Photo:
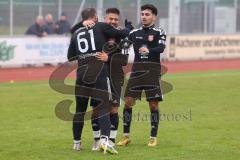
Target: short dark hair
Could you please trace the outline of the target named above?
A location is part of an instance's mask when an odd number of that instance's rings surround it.
[[[106,14],[112,13],[115,14],[120,15],[120,13],[119,9],[115,8],[107,8],[106,10]]]
[[[93,18],[96,14],[96,10],[93,8],[88,8],[84,9],[81,13],[82,19],[83,21],[89,19],[89,18]]]
[[[146,9],[151,10],[154,15],[157,15],[158,14],[158,10],[157,9],[154,5],[150,4],[146,4],[141,6],[141,11],[146,10]]]

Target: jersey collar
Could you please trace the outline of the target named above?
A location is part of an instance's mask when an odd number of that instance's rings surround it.
[[[155,26],[155,24],[151,25],[153,26],[146,27],[142,26],[143,29],[153,29]]]

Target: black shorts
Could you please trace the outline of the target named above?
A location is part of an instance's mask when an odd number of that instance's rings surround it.
[[[112,82],[111,85],[111,89],[113,94],[112,95],[112,99],[111,103],[115,106],[118,106],[119,108],[120,104],[122,89],[122,82],[114,82],[116,83]]]
[[[109,95],[110,104],[114,104],[112,105],[117,106],[119,107],[120,106],[120,102],[121,94],[122,87],[121,83],[111,83],[113,82],[109,79],[108,78],[106,85],[107,83],[107,87],[103,88],[107,91],[108,91]],[[90,106],[94,106],[93,107],[97,106],[99,102],[93,98],[92,98],[90,102]],[[103,86],[101,85],[97,88],[101,89],[102,88],[99,88]]]
[[[85,92],[83,93],[86,95],[79,95],[81,97],[91,97],[91,100],[90,105],[94,107],[99,106],[97,105],[102,102],[101,101],[98,97],[99,97],[103,96],[102,92],[104,92],[104,99],[108,101],[109,103],[112,98],[111,88],[110,85],[110,81],[108,77],[98,77],[96,83],[92,84],[87,84],[81,81],[82,80],[77,80],[76,83],[77,85],[81,86],[81,93]],[[78,95],[78,93],[77,92],[74,94]],[[91,91],[89,91],[89,88],[91,88]]]
[[[141,96],[144,89],[145,92],[147,101],[155,100],[159,101],[163,101],[163,98],[160,83],[160,73],[156,73],[155,75],[148,76],[142,76],[140,79],[139,76],[143,74],[141,73],[136,73],[136,72],[131,74],[128,82],[127,85],[124,97],[131,97],[137,100],[137,99],[141,100]]]

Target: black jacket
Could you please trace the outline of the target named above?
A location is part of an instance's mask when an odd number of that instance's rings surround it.
[[[46,23],[44,26],[47,33],[50,34],[55,34],[55,27],[54,23]]]
[[[42,37],[44,32],[45,32],[45,30],[44,26],[40,26],[36,23],[35,23],[29,27],[25,33],[27,35],[35,35],[41,37]]]
[[[69,22],[67,21],[60,21],[62,20],[56,22],[56,33],[59,34],[64,34],[67,33],[65,34],[70,33],[71,26]]]

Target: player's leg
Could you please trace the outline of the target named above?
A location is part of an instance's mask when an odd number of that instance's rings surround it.
[[[118,127],[119,123],[119,119],[118,110],[119,105],[118,104],[114,104],[111,106],[110,117],[111,124],[110,133],[110,139],[113,144],[111,145],[115,145],[115,141],[117,134]]]
[[[129,136],[130,132],[130,128],[132,119],[132,108],[135,104],[135,99],[132,97],[125,97],[125,105],[123,111],[123,121],[124,125],[123,123],[124,127],[123,129],[124,131],[124,135]]]
[[[81,140],[82,132],[84,124],[84,116],[87,109],[88,102],[88,98],[83,97],[79,96],[76,96],[76,114],[74,115],[73,122],[73,134],[74,144],[73,149],[78,151],[81,150]]]
[[[108,77],[99,77],[96,84],[96,89],[99,90],[105,91],[105,93],[107,94],[103,95],[108,102],[104,102],[104,105],[100,100],[94,99],[95,103],[93,106],[93,107],[97,109],[98,115],[98,122],[100,127],[101,133],[101,135],[108,137],[110,136],[110,125],[111,127],[110,118],[110,102],[109,104],[110,97],[109,99],[110,94],[108,90],[110,87],[109,81]]]
[[[93,110],[91,111],[93,111],[92,115],[92,119],[91,120],[93,133],[94,141],[92,148],[93,151],[95,151],[99,150],[99,142],[101,134],[100,129],[99,123],[98,120],[98,114],[94,106],[96,106],[96,101],[93,99],[91,99],[90,106],[92,106]]]
[[[150,139],[148,145],[149,146],[156,146],[157,144],[157,137],[159,122],[159,112],[158,101],[156,100],[150,100],[149,103],[150,110],[151,114],[150,119],[151,117],[151,132]]]
[[[156,146],[157,144],[157,137],[159,122],[159,101],[163,101],[161,89],[159,83],[155,83],[157,84],[154,89],[146,90],[147,101],[149,102],[149,105],[151,116],[150,115],[151,121],[151,133],[149,141],[148,146]]]
[[[95,151],[99,150],[99,144],[101,133],[99,124],[98,119],[98,114],[94,110],[93,108],[92,121],[91,119],[92,125],[94,140],[92,147],[92,150]]]
[[[101,132],[102,137],[103,136],[110,137],[110,125],[111,127],[109,112],[110,112],[109,108],[103,108],[99,110],[99,118],[98,118]]]
[[[111,126],[109,113],[110,111],[109,107],[105,107],[103,110],[103,108],[98,111],[99,113],[99,123],[101,131],[101,135],[99,144],[99,148],[104,151],[105,154],[107,152],[112,154],[116,154],[118,153],[112,144],[109,143],[110,131],[110,126]]]
[[[96,141],[100,139],[101,131],[100,133],[100,128],[98,120],[98,114],[94,108],[93,111],[92,115],[92,119],[91,123],[92,121],[92,125],[94,140]]]
[[[99,145],[100,149],[104,150],[104,153],[108,152],[112,154],[116,154],[118,153],[113,146],[109,144],[110,130],[111,125],[110,120],[110,104],[111,94],[112,96],[111,90],[110,81],[108,77],[102,77],[104,78],[99,78],[97,81],[96,88],[101,90],[106,91],[108,92],[104,92],[109,94],[104,95],[105,102],[101,103],[100,101],[96,100],[97,104],[96,107],[98,114],[98,120],[101,132],[100,142]]]
[[[131,97],[125,97],[125,105],[123,111],[123,138],[116,144],[120,146],[124,146],[128,145],[131,141],[130,136],[130,129],[132,118],[132,106],[136,105],[135,104],[135,99]]]
[[[123,81],[124,80],[120,80],[120,83],[115,83],[115,85],[112,84],[114,84],[112,81],[111,89],[113,94],[112,95],[111,107],[110,116],[111,125],[110,136],[110,143],[112,143],[112,145],[115,145],[115,141],[117,134],[117,133],[119,122],[118,108],[120,105],[120,99],[121,95],[122,85],[121,81]]]
[[[142,91],[141,88],[136,89],[136,81],[131,78],[133,76],[131,75],[126,88],[125,95],[125,105],[123,111],[123,138],[116,144],[120,146],[125,146],[131,142],[130,135],[130,129],[132,118],[132,108],[135,104],[136,103],[136,99],[141,99],[141,95]],[[135,86],[135,90],[133,89]]]

